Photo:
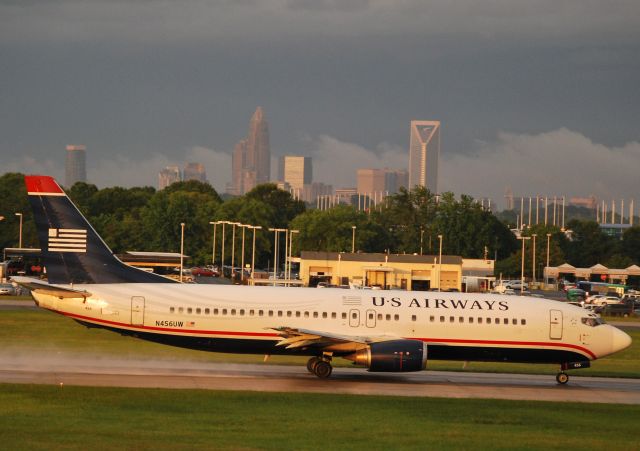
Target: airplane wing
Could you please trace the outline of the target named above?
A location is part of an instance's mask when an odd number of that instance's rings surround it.
[[[283,338],[275,345],[287,347],[285,349],[291,349],[305,347],[327,348],[337,345],[354,345],[357,347],[363,347],[371,343],[398,339],[400,337],[389,335],[367,336],[361,336],[337,334],[329,332],[317,331],[307,329],[284,327],[272,328]]]
[[[11,280],[32,291],[38,293],[55,296],[59,298],[79,298],[81,297],[86,298],[91,296],[91,292],[83,291],[51,285],[41,280],[27,277],[12,277]]]

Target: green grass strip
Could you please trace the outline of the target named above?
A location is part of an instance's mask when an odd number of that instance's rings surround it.
[[[509,401],[302,394],[225,392],[211,391],[69,387],[14,385],[0,385],[0,448],[5,449],[55,450],[116,449],[157,450],[226,449],[475,449],[523,449],[638,449],[640,442],[640,406]]]

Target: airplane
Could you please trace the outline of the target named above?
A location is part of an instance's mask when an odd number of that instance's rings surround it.
[[[185,284],[126,265],[117,258],[52,177],[27,174],[25,181],[34,216],[48,281],[14,276],[15,281],[29,288],[38,306],[71,318],[85,326],[102,328],[162,344],[214,352],[271,355],[285,354],[308,356],[307,370],[321,379],[331,376],[333,357],[344,358],[373,372],[407,372],[424,370],[428,360],[447,360],[559,364],[556,382],[566,384],[569,378],[565,370],[589,367],[591,361],[625,349],[632,343],[629,335],[603,321],[599,316],[579,307],[541,298],[492,294],[390,290],[358,290]]]

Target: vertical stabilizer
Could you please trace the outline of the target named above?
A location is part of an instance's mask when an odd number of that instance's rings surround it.
[[[106,283],[172,283],[172,280],[134,268],[125,264],[116,257],[53,178],[48,176],[29,175],[24,177],[30,202],[32,207],[45,268],[47,272],[49,283],[59,284]]]

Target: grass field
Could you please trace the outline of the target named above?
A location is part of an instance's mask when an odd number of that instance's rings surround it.
[[[637,425],[640,414],[640,406],[509,401],[329,395],[252,393],[180,390],[95,388],[11,385],[0,385],[0,445],[2,449],[91,450],[122,449],[152,450],[231,449],[368,449],[510,449],[553,449],[630,450],[640,448],[640,434]]]
[[[197,361],[202,362],[260,363],[264,360],[262,355],[243,355],[203,352],[170,347],[140,340],[99,329],[88,329],[65,317],[44,310],[32,309],[0,310],[0,342],[4,351],[16,349],[25,352],[32,350],[41,353],[61,353],[68,354],[81,353],[86,356],[95,355],[126,358],[146,358]],[[609,357],[593,362],[593,368],[573,371],[574,375],[586,375],[640,378],[640,328],[630,328],[626,331],[633,337],[634,343],[629,349]],[[535,365],[471,362],[463,368],[468,371],[552,374],[557,373],[557,365]],[[463,362],[431,361],[427,363],[429,369],[462,371]],[[272,356],[268,363],[305,365],[307,358],[292,356]],[[335,359],[336,366],[350,366],[350,363],[341,359]]]

